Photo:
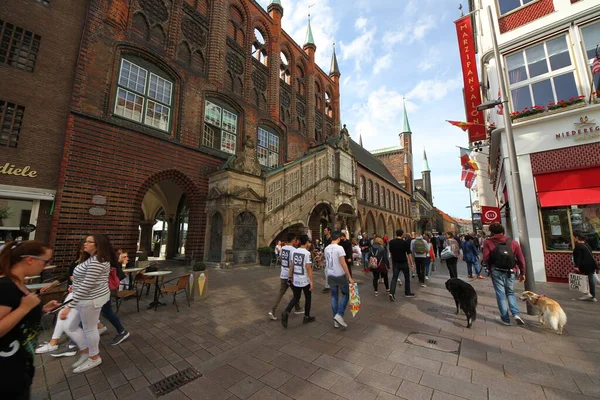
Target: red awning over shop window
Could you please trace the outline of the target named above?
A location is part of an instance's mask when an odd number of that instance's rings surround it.
[[[600,204],[600,167],[593,168],[573,170],[540,175],[535,177],[538,195],[541,207],[549,207],[594,204]]]

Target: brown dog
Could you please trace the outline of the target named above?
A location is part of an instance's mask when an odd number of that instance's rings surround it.
[[[544,326],[548,321],[550,328],[558,334],[562,334],[563,329],[567,321],[566,315],[558,302],[545,296],[534,293],[530,291],[526,291],[521,294],[520,299],[527,302],[537,308],[539,313],[539,322]]]

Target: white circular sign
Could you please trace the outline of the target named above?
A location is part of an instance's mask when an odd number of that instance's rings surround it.
[[[494,221],[498,219],[498,214],[496,211],[492,210],[489,210],[485,212],[484,217],[485,215],[486,220],[490,221]]]

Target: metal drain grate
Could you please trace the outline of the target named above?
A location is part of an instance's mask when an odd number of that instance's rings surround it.
[[[151,385],[150,389],[156,398],[166,394],[202,376],[202,374],[193,368],[191,367],[186,369],[165,378]]]
[[[414,345],[438,351],[449,353],[453,353],[458,354],[460,348],[460,344],[458,341],[444,337],[421,333],[411,333],[404,342]]]
[[[437,345],[437,341],[435,340],[434,340],[429,339],[428,342],[430,344]]]

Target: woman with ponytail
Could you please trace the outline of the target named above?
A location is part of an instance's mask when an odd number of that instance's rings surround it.
[[[25,277],[39,275],[52,259],[52,249],[47,245],[39,241],[7,242],[0,252],[0,371],[2,371],[2,383],[0,387],[0,399],[29,399],[30,389],[34,374],[34,356],[40,324],[42,314],[57,306],[58,302],[52,301],[42,307],[39,297],[28,290],[25,285]]]

